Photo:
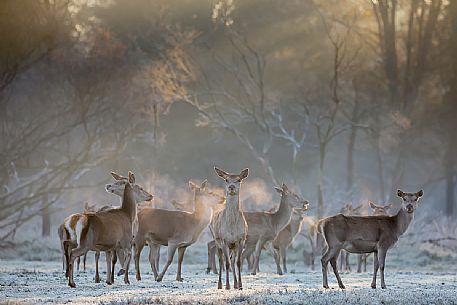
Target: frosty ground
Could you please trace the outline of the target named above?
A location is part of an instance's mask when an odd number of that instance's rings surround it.
[[[401,271],[394,265],[392,269],[387,268],[386,277],[388,290],[370,289],[371,271],[362,274],[342,272],[342,277],[347,289],[343,290],[338,289],[333,274],[329,276],[331,289],[326,290],[321,287],[321,272],[311,271],[299,262],[290,265],[290,273],[283,276],[275,275],[272,264],[265,264],[258,276],[244,274],[244,290],[238,291],[216,290],[217,276],[213,274],[207,275],[205,271],[206,266],[201,262],[192,262],[184,266],[184,282],[175,282],[176,264],[172,265],[162,283],[155,282],[146,263],[142,263],[143,281],[137,282],[131,270],[131,285],[125,285],[120,277],[116,278],[115,285],[109,286],[103,283],[94,284],[93,256],[89,255],[87,272],[81,271],[74,277],[78,288],[72,289],[67,286],[60,262],[0,260],[0,303],[13,304],[47,303],[62,304],[184,304],[193,303],[216,304],[258,304],[262,303],[275,304],[441,304],[457,304],[457,278],[455,270],[430,272],[424,271]],[[103,278],[105,264],[103,258],[101,266]]]

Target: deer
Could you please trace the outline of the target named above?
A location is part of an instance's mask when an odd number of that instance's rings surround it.
[[[152,200],[152,195],[146,192],[140,187],[134,184],[135,178],[133,173],[129,171],[129,176],[128,180],[121,179],[114,184],[105,186],[107,191],[118,195],[120,186],[123,186],[122,203],[119,208],[113,208],[99,211],[95,213],[84,214],[74,219],[70,218],[64,223],[67,233],[70,238],[64,242],[69,274],[68,279],[68,285],[73,288],[76,287],[73,277],[74,269],[73,267],[75,258],[81,256],[89,251],[105,251],[106,255],[107,269],[107,277],[106,284],[111,285],[114,281],[114,269],[117,259],[117,254],[122,255],[124,262],[123,264],[126,271],[124,275],[124,283],[129,284],[128,273],[128,267],[131,255],[131,244],[134,232],[134,224],[136,216],[137,202],[143,199],[148,200]],[[138,197],[138,193],[142,195],[148,194],[145,198]],[[98,271],[98,262],[96,259],[96,266]]]
[[[178,268],[176,280],[182,282],[183,280],[181,273],[183,260],[186,249],[197,241],[202,232],[210,223],[212,216],[212,206],[202,197],[207,195],[206,190],[207,181],[205,180],[200,186],[190,181],[189,186],[194,192],[194,212],[191,213],[182,211],[150,208],[143,209],[138,215],[139,225],[138,232],[134,239],[134,247],[135,251],[134,255],[136,274],[137,280],[141,280],[141,276],[139,266],[141,252],[146,243],[149,245],[150,249],[149,259],[155,280],[161,282],[168,268],[172,262],[176,250],[178,250]],[[156,268],[157,256],[161,245],[168,246],[167,257],[167,261],[160,274]]]
[[[147,192],[140,186],[136,184],[134,180],[129,181],[129,177],[122,176],[114,172],[110,172],[116,183],[105,185],[105,190],[109,193],[115,194],[122,199],[125,183],[130,182],[134,190],[136,203],[144,202],[149,205],[152,200],[153,196]],[[83,217],[84,214],[78,213],[68,216],[64,221],[64,223],[59,226],[58,233],[61,240],[62,249],[64,241],[72,238],[75,242],[77,238],[76,226],[78,219]],[[95,257],[95,263],[96,269],[95,280],[96,284],[100,282],[98,263],[99,263],[100,252],[96,250]],[[104,211],[117,208],[109,205],[105,205],[96,211]],[[96,210],[95,206],[89,206],[85,213],[92,213]],[[123,257],[121,253],[120,258],[121,263],[123,263]],[[68,277],[68,268],[66,268],[66,277]],[[65,265],[68,265],[67,260],[65,257]],[[83,256],[85,261],[87,253]],[[122,274],[122,268],[118,275]],[[65,224],[67,224],[67,229],[65,228]],[[78,259],[77,257],[79,267],[79,256]],[[133,173],[131,178],[134,178]]]
[[[215,212],[210,224],[210,229],[217,246],[217,252],[219,259],[219,266],[218,289],[222,289],[222,267],[225,259],[226,283],[225,288],[230,290],[229,272],[232,270],[233,278],[233,285],[234,289],[243,289],[241,273],[241,260],[248,229],[247,223],[240,205],[240,191],[242,181],[248,177],[249,169],[247,168],[243,170],[238,174],[228,173],[214,166],[215,173],[225,181],[225,193],[226,203],[223,208]],[[235,261],[238,273],[238,279],[237,277],[235,267]],[[234,267],[231,270],[230,265]]]
[[[361,214],[361,210],[363,206],[362,204],[356,207],[353,207],[352,203],[347,203],[340,209],[340,213],[344,215],[351,216],[360,216]],[[340,261],[340,270],[351,271],[351,267],[349,261],[349,253],[344,250],[340,252],[340,257],[339,255]]]
[[[67,265],[65,253],[64,248],[64,241],[67,239],[67,235],[65,231],[65,227],[62,223],[58,228],[58,234],[60,241],[62,253],[62,260],[63,270],[67,271]],[[96,205],[91,205],[90,206],[88,202],[85,202],[83,206],[83,213],[92,213],[96,211]],[[84,272],[86,269],[86,262],[87,254],[85,254],[83,258],[83,266]],[[80,259],[78,256],[77,261],[77,271],[79,271],[80,267]],[[68,274],[66,271],[66,276],[68,276]],[[72,214],[75,215],[77,214]]]
[[[381,284],[381,289],[386,289],[384,274],[385,262],[387,251],[395,245],[401,235],[405,233],[414,217],[414,213],[418,206],[419,200],[423,195],[423,190],[414,193],[404,192],[397,189],[397,196],[401,198],[402,202],[401,207],[395,215],[391,216],[347,216],[340,214],[322,219],[318,224],[318,230],[322,234],[326,244],[326,249],[321,259],[323,279],[323,288],[329,288],[327,274],[329,261],[337,279],[340,289],[346,289],[339,275],[336,262],[339,252],[343,249],[352,253],[374,253],[374,272],[371,287],[376,290],[376,280],[378,269],[380,270]]]
[[[384,205],[378,205],[374,203],[371,201],[369,201],[369,206],[372,210],[372,211],[371,215],[376,216],[384,216],[389,215],[388,211],[392,206],[392,204]],[[361,273],[362,271],[362,266],[363,264],[364,272],[366,272],[367,268],[367,259],[370,254],[359,254],[358,257],[358,262],[357,273]]]
[[[300,231],[305,220],[304,213],[307,209],[307,206],[300,209],[294,209],[289,224],[282,230],[278,234],[271,244],[271,247],[277,268],[278,275],[282,275],[283,273],[287,273],[286,258],[286,251]],[[283,268],[281,269],[280,263],[282,262]]]
[[[285,184],[282,184],[282,187],[275,187],[275,189],[281,196],[279,207],[277,211],[273,213],[263,212],[245,212],[244,215],[248,225],[248,229],[246,243],[242,256],[243,260],[249,257],[254,252],[254,256],[253,265],[251,269],[251,274],[256,275],[259,264],[259,260],[261,252],[267,242],[273,241],[284,228],[290,223],[294,208],[295,209],[306,210],[308,207],[308,202],[293,192],[289,190]]]

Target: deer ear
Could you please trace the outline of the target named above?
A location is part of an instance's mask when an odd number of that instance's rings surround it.
[[[289,190],[288,189],[287,185],[284,183],[282,185],[282,189],[285,191]]]
[[[195,183],[191,181],[188,182],[188,183],[190,190],[193,190],[197,187]]]
[[[403,197],[404,193],[400,190],[397,190],[397,196],[399,197]]]
[[[375,209],[377,207],[373,202],[369,201],[369,204],[372,209]]]
[[[84,210],[88,210],[89,206],[88,202],[85,202],[84,205]]]
[[[201,189],[205,189],[207,185],[207,180],[205,179],[202,183],[200,187]]]
[[[123,177],[120,175],[114,172],[111,172],[112,177],[116,180],[121,180]]]
[[[421,190],[417,192],[416,195],[418,197],[422,197],[423,195],[423,190]]]
[[[285,193],[284,192],[282,188],[278,187],[274,187],[277,192],[281,194]]]
[[[246,169],[242,170],[239,176],[241,180],[245,179],[247,176],[248,178],[249,170],[248,168],[244,168]]]
[[[224,179],[226,179],[227,178],[229,174],[222,170],[216,167],[214,167],[214,169],[218,176]]]
[[[129,183],[134,184],[135,182],[135,177],[133,173],[134,172],[129,171],[128,173]]]

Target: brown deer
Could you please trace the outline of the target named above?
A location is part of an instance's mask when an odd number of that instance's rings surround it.
[[[275,238],[271,244],[277,269],[277,273],[280,275],[287,273],[286,258],[286,252],[288,248],[292,243],[295,238],[301,230],[303,223],[305,219],[304,214],[308,206],[301,209],[294,209],[292,215],[290,222],[284,229],[280,231],[276,238]],[[282,271],[280,264],[282,262],[283,267]]]
[[[363,206],[362,204],[356,207],[353,207],[352,203],[347,203],[340,209],[340,213],[347,216],[361,216],[361,211]],[[340,265],[339,270],[351,271],[351,268],[349,260],[349,253],[343,250],[342,250],[339,257],[340,259]]]
[[[241,260],[248,227],[240,206],[240,197],[239,195],[241,183],[249,174],[249,169],[244,169],[238,174],[232,174],[215,167],[216,174],[225,181],[225,191],[226,203],[224,208],[216,212],[211,221],[210,229],[217,246],[217,251],[219,259],[219,268],[218,289],[222,289],[222,267],[225,259],[226,283],[225,288],[230,290],[229,273],[232,265],[232,272],[234,280],[234,289],[242,289],[241,266]],[[238,276],[237,280],[235,268],[235,261],[237,266]]]
[[[371,215],[376,216],[384,216],[389,215],[388,211],[392,206],[392,204],[384,205],[385,206],[379,205],[378,205],[370,201],[369,200],[369,205],[372,210],[372,211]],[[367,270],[367,258],[368,258],[370,254],[359,254],[358,257],[358,264],[357,273],[361,273],[362,271],[362,264],[365,273]]]
[[[384,278],[385,259],[387,252],[397,242],[399,237],[406,231],[413,218],[416,209],[418,205],[418,199],[424,195],[422,190],[415,193],[408,193],[398,190],[397,194],[402,200],[402,204],[400,209],[396,215],[392,216],[345,216],[341,214],[325,218],[319,222],[318,227],[319,232],[322,233],[326,244],[326,250],[321,259],[323,279],[323,287],[329,289],[327,275],[328,263],[330,262],[339,285],[340,289],[345,289],[337,269],[336,260],[340,251],[344,249],[349,252],[354,253],[374,253],[374,272],[371,287],[376,289],[376,278],[378,269],[380,269],[381,279],[381,288],[386,289]]]
[[[109,193],[119,196],[122,200],[124,188],[126,183],[129,182],[133,188],[135,200],[137,203],[145,201],[148,202],[152,201],[153,196],[147,192],[139,185],[135,184],[134,178],[133,174],[128,177],[122,176],[114,172],[110,173],[117,182],[105,185],[105,190]],[[64,241],[73,239],[73,244],[77,242],[78,236],[77,238],[76,224],[78,223],[79,219],[84,217],[84,213],[77,213],[69,216],[65,219],[63,224],[59,226],[58,233],[61,240],[62,247],[63,247]],[[100,255],[99,251],[96,251],[95,256],[95,268],[96,266],[95,282],[99,283],[100,281],[98,264]],[[68,265],[67,261],[69,257],[69,252],[72,248],[68,248],[66,254],[64,252],[66,269],[66,277],[68,277]],[[120,208],[106,205],[96,211],[105,211],[118,208]],[[93,213],[96,207],[92,205],[92,208],[86,212]],[[120,252],[120,260],[122,264],[124,262],[122,254]],[[86,257],[87,253],[84,256],[84,262]],[[77,259],[79,264],[79,256]]]
[[[189,181],[190,188],[194,191],[194,203],[195,207],[193,213],[160,209],[150,208],[143,209],[138,215],[139,225],[138,232],[134,239],[136,279],[141,280],[139,265],[140,255],[142,250],[146,243],[150,245],[150,251],[149,260],[156,280],[161,282],[168,268],[172,262],[176,250],[178,250],[178,269],[176,279],[178,281],[182,281],[181,270],[185,251],[188,247],[196,242],[203,230],[207,227],[211,220],[212,214],[212,208],[202,196],[206,196],[206,180],[199,186]],[[161,245],[168,246],[167,262],[159,275],[156,267],[158,251]]]
[[[66,233],[64,224],[61,224],[58,228],[58,235],[60,240],[62,255],[62,260],[63,268],[66,272],[66,276],[68,276],[67,269],[67,265],[66,258],[64,250],[64,241],[67,240],[67,235]],[[90,206],[88,202],[85,202],[83,208],[83,213],[92,213],[96,211],[96,205],[91,205]],[[85,254],[83,258],[83,269],[85,272],[86,268],[86,262],[87,254]],[[77,260],[77,271],[79,271],[80,267],[80,257],[78,257]]]
[[[275,189],[281,196],[279,207],[277,211],[273,213],[263,212],[245,212],[244,215],[248,225],[248,229],[246,242],[242,257],[243,260],[251,256],[251,254],[255,251],[253,263],[250,274],[255,275],[259,266],[259,260],[261,252],[267,242],[274,240],[278,235],[290,222],[294,209],[306,210],[308,207],[308,202],[296,194],[289,190],[287,186],[283,183],[282,187],[275,187]]]
[[[107,284],[112,284],[114,280],[114,268],[117,258],[116,253],[122,253],[125,260],[124,267],[126,271],[124,275],[124,282],[129,284],[128,275],[128,270],[131,254],[131,245],[133,237],[133,227],[136,216],[136,201],[134,189],[130,183],[134,183],[135,179],[133,173],[129,172],[129,181],[120,181],[120,184],[124,184],[122,203],[120,207],[83,215],[77,219],[76,223],[73,227],[70,222],[65,222],[65,227],[69,233],[73,235],[70,240],[65,241],[65,244],[69,269],[69,287],[76,287],[73,277],[74,269],[74,260],[88,251],[105,251],[107,259]],[[111,189],[114,194],[117,189]],[[149,201],[153,197],[149,195]],[[75,230],[71,231],[74,226]]]

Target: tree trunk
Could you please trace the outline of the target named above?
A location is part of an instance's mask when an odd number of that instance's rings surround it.
[[[321,142],[320,147],[320,160],[318,176],[317,195],[318,200],[317,211],[317,218],[319,219],[323,218],[324,210],[324,205],[323,186],[323,182],[324,168],[326,153],[326,144]]]
[[[358,118],[359,104],[357,94],[356,96],[351,119],[352,123],[347,150],[347,156],[346,171],[347,175],[346,182],[346,191],[350,197],[351,201],[355,199],[353,197],[354,189],[354,151],[357,133],[357,128],[356,124],[358,123]]]
[[[48,186],[46,181],[45,185],[44,184],[45,192],[42,201],[42,213],[41,211],[42,219],[42,235],[43,237],[48,236],[50,236],[50,230],[51,226],[50,213],[48,203],[48,191],[47,193]],[[47,182],[47,176],[47,175],[44,176]]]

